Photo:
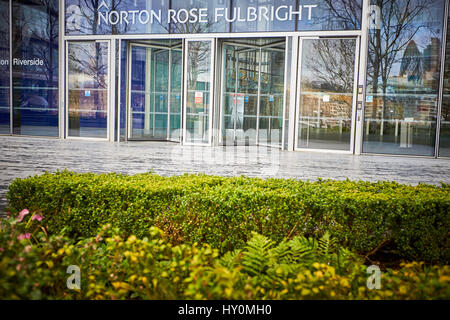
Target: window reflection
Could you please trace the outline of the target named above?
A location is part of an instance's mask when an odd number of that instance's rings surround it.
[[[13,1],[12,29],[13,85],[13,134],[58,136],[58,0],[37,0],[26,1]]]
[[[299,2],[304,6],[318,4],[317,10],[315,8],[315,13],[310,20],[304,19],[298,22],[297,31],[316,30],[357,30],[361,28],[362,6],[362,0],[308,0]]]
[[[442,33],[444,0],[408,0],[390,1],[374,0],[370,3],[378,6],[381,11],[381,24],[377,30],[376,24],[370,31],[367,82],[367,92],[365,116],[363,152],[423,155],[434,155],[437,103],[439,80],[440,50]]]
[[[10,134],[10,66],[9,62],[10,58],[9,39],[9,1],[2,0],[0,3],[0,134]]]

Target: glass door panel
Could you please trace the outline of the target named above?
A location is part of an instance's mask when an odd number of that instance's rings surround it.
[[[67,47],[67,80],[68,122],[67,133],[68,137],[104,138],[108,139],[109,83],[109,41],[86,41],[84,42],[68,42]]]
[[[170,50],[164,49],[150,49],[153,51],[151,64],[152,63],[153,68],[152,85],[152,100],[154,107],[153,124],[150,125],[153,129],[153,138],[158,139],[168,139],[168,116],[169,110],[168,110],[169,76],[169,60]]]
[[[169,139],[173,141],[180,141],[181,133],[181,120],[182,92],[182,57],[183,57],[181,49],[173,49],[171,52],[171,80],[170,103],[170,122]]]
[[[302,39],[301,44],[302,51],[301,58],[300,93],[300,106],[297,118],[297,140],[296,147],[301,148],[351,151],[353,102],[354,95],[356,39],[325,39]]]
[[[257,48],[247,48],[242,46],[224,45],[224,74],[222,102],[222,144],[247,145],[256,145],[256,140],[257,112],[260,50]]]
[[[212,40],[187,40],[186,56],[185,89],[186,94],[184,108],[185,106],[185,115],[184,119],[185,125],[184,143],[189,144],[211,144],[211,133],[212,121],[211,114],[212,106],[213,68],[214,49]]]
[[[271,146],[280,147],[282,143],[283,120],[284,98],[284,84],[285,62],[285,53],[284,49],[278,48],[265,48],[261,52],[260,107],[258,129],[258,144]]]
[[[164,140],[168,139],[169,110],[168,111],[169,97],[170,49],[149,47],[150,46],[131,45],[130,107],[131,113],[130,134],[130,139],[151,140]]]
[[[130,103],[129,108],[131,116],[129,120],[129,139],[138,140],[167,140],[179,142],[181,137],[181,94],[182,72],[182,51],[177,44],[166,41],[157,45],[131,44],[130,51],[130,68],[131,72],[129,82],[130,94],[129,99]]]

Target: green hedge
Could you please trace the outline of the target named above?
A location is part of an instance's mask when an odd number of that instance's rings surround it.
[[[25,208],[43,214],[50,233],[64,232],[72,238],[94,236],[100,226],[109,223],[127,233],[142,237],[146,235],[150,226],[155,225],[162,229],[173,244],[198,242],[207,243],[223,252],[243,247],[253,230],[278,242],[285,238],[299,235],[321,237],[327,230],[343,245],[364,255],[378,253],[384,251],[398,258],[445,263],[449,262],[450,250],[449,236],[450,185],[437,186],[425,185],[411,186],[390,182],[369,183],[365,182],[319,180],[312,182],[278,179],[261,180],[257,178],[190,175],[163,177],[152,174],[141,174],[130,176],[115,174],[81,174],[64,171],[55,173],[14,180],[7,194],[10,210],[16,212]]]

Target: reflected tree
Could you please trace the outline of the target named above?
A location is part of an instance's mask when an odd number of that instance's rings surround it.
[[[309,83],[305,83],[308,87],[328,92],[343,93],[334,97],[335,116],[339,116],[347,118],[351,117],[352,105],[353,98],[352,97],[354,81],[355,55],[355,41],[348,39],[328,39],[326,40],[313,40],[312,50],[309,55],[307,68],[308,72],[307,77]]]
[[[323,0],[328,7],[330,14],[327,18],[328,23],[336,23],[339,25],[334,27],[345,30],[356,30],[361,28],[361,27],[362,0]],[[332,19],[329,19],[331,15]]]
[[[372,30],[369,39],[369,47],[367,81],[372,87],[372,92],[377,95],[380,91],[383,95],[382,107],[386,105],[386,95],[389,84],[388,81],[392,75],[396,64],[401,63],[404,56],[402,52],[410,46],[410,51],[413,50],[412,41],[420,32],[425,30],[432,34],[438,34],[441,30],[434,30],[432,24],[428,21],[435,21],[431,8],[435,7],[436,0],[401,0],[397,1],[385,0],[373,0],[372,3],[380,8],[381,14],[380,18],[381,22],[381,28]],[[374,99],[374,104],[372,110],[372,119],[376,118],[377,112],[378,99]],[[413,60],[411,60],[408,68],[412,67]],[[417,68],[417,58],[415,61]]]

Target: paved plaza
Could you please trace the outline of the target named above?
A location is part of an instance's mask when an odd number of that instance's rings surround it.
[[[344,179],[377,181],[382,180],[394,180],[402,183],[415,184],[420,182],[433,184],[450,183],[450,160],[426,158],[365,155],[357,156],[343,154],[283,151],[264,147],[250,147],[240,146],[216,147],[182,146],[178,144],[165,142],[125,142],[115,143],[105,142],[23,137],[0,137],[0,212],[6,204],[5,194],[11,181],[18,177],[22,178],[47,171],[51,172],[65,168],[78,172],[114,172],[130,174],[152,171],[165,176],[187,173],[201,173],[226,176],[237,176],[244,175],[254,177],[292,178],[306,180],[315,180],[319,178],[340,180]]]

